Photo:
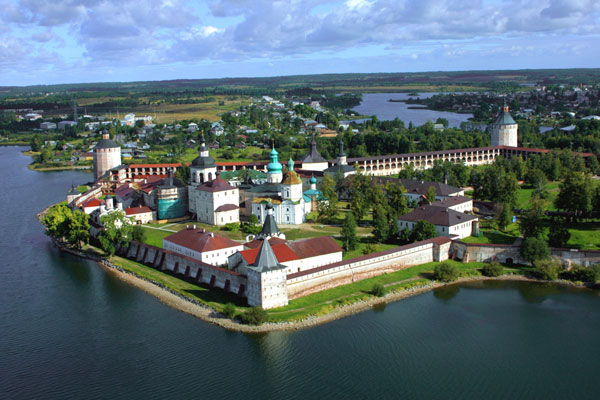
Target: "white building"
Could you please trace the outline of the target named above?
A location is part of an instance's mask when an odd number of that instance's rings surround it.
[[[57,128],[57,124],[53,122],[42,122],[40,125],[40,129],[47,130],[53,130]]]
[[[401,216],[398,219],[398,227],[400,231],[407,227],[409,231],[414,229],[418,221],[423,220],[429,222],[434,225],[439,236],[446,236],[461,239],[472,235],[473,231],[473,224],[478,222],[478,217],[460,212],[445,207],[433,206],[429,205],[416,208],[411,212]]]
[[[146,206],[140,206],[136,207],[131,207],[124,210],[126,215],[133,223],[138,224],[146,224],[156,220],[156,213]]]
[[[189,197],[189,206],[190,212],[195,213],[197,221],[212,225],[223,225],[229,223],[235,223],[239,222],[239,189],[229,184],[217,175],[216,179],[195,186],[191,184],[188,191]]]
[[[463,196],[451,196],[437,201],[430,204],[432,206],[442,207],[450,209],[456,211],[464,213],[472,212],[473,208],[473,199],[469,197]]]
[[[58,128],[63,130],[67,128],[65,127],[72,127],[77,125],[77,122],[73,121],[60,121],[57,126]]]
[[[504,105],[503,109],[494,123],[490,125],[491,139],[491,146],[505,146],[518,147],[518,125],[510,115],[508,106]]]
[[[163,239],[163,249],[190,257],[196,260],[215,266],[222,266],[227,264],[228,257],[244,249],[243,245],[232,240],[202,229],[196,229],[194,225],[176,233],[175,233]]]
[[[302,165],[302,170],[315,171],[325,171],[328,167],[328,161],[321,156],[317,149],[316,142],[314,136],[311,141],[310,148],[309,152],[301,159]]]

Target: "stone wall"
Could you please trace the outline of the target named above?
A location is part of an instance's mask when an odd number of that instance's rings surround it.
[[[126,253],[127,257],[134,260],[162,271],[168,271],[192,279],[198,283],[204,283],[214,288],[219,288],[246,298],[247,280],[246,276],[230,270],[213,266],[199,261],[192,258],[153,246],[132,241]]]
[[[503,263],[530,264],[520,255],[520,246],[516,245],[488,244],[478,244],[466,243],[459,241],[453,241],[450,251],[450,257],[465,262],[490,262],[495,261]],[[566,264],[588,266],[593,264],[600,263],[600,251],[592,250],[562,249],[560,248],[551,248],[551,257],[560,260]]]
[[[435,261],[443,261],[448,259],[448,251],[450,247],[450,239],[439,237],[404,246],[323,266],[298,273],[290,274],[287,277],[288,299],[293,299],[305,296],[309,294],[372,277],[417,265]]]

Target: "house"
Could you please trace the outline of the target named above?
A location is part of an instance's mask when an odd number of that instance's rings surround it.
[[[104,200],[102,200],[97,198],[93,198],[89,200],[88,200],[82,204],[81,208],[82,208],[83,212],[89,215],[90,214],[96,210],[100,209],[105,204]]]
[[[149,223],[154,220],[156,220],[156,213],[146,206],[140,206],[127,208],[124,210],[127,217],[133,222],[137,224],[145,224]]]
[[[63,130],[67,128],[65,127],[72,127],[77,125],[78,124],[74,121],[62,121],[57,124],[58,129],[62,129]]]
[[[52,122],[42,122],[40,125],[40,129],[47,130],[53,130],[57,128],[57,124]]]
[[[212,232],[208,232],[204,229],[198,229],[194,226],[188,227],[163,239],[163,248],[192,258],[214,266],[221,266],[227,264],[228,257],[244,249],[242,244],[219,235]]]
[[[473,208],[473,199],[469,197],[463,196],[451,196],[437,201],[430,204],[431,206],[444,207],[456,211],[464,213],[472,212]]]
[[[415,227],[417,222],[421,220],[427,221],[434,225],[439,236],[444,236],[461,239],[470,236],[473,231],[474,224],[478,223],[478,218],[475,216],[456,211],[450,208],[428,205],[419,207],[408,213],[398,218],[398,227],[400,231],[406,228],[410,231]]]

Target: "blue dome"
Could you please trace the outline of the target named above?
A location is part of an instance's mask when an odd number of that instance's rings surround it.
[[[313,175],[310,179],[310,184],[316,184],[317,182],[317,180]]]
[[[270,162],[267,166],[267,171],[271,173],[281,173],[283,168],[281,164],[278,161],[278,152],[273,148],[270,154]]]

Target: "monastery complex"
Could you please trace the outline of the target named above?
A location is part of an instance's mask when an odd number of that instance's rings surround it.
[[[518,126],[505,106],[491,128],[491,147],[355,158],[347,158],[341,142],[337,159],[328,161],[319,154],[314,137],[307,154],[299,161],[288,160],[285,167],[280,163],[278,151],[272,147],[269,163],[239,162],[218,163],[212,159],[204,141],[200,146],[198,156],[190,165],[190,182],[181,182],[173,174],[181,164],[143,164],[121,165],[120,147],[105,134],[94,148],[94,185],[88,192],[81,194],[74,190],[68,192],[67,201],[71,207],[81,209],[91,216],[93,235],[102,231],[101,216],[114,211],[124,212],[132,222],[141,224],[161,220],[191,220],[210,225],[226,225],[255,215],[263,226],[258,236],[249,235],[245,243],[238,243],[193,225],[164,239],[162,248],[134,242],[125,250],[126,256],[161,270],[169,271],[246,298],[249,305],[270,308],[286,305],[289,300],[328,288],[422,263],[445,260],[457,255],[468,258],[469,251],[453,242],[470,235],[478,229],[478,218],[472,214],[473,203],[462,190],[442,183],[404,180],[389,177],[412,165],[416,169],[432,168],[436,161],[462,163],[468,166],[489,164],[499,157],[522,156],[525,160],[530,154],[543,153],[549,150],[516,147]],[[328,201],[317,188],[318,181],[328,174],[347,177],[358,170],[380,182],[390,182],[405,186],[409,199],[419,201],[432,185],[436,190],[436,202],[427,206],[420,206],[398,218],[398,227],[412,229],[419,220],[426,220],[434,224],[439,237],[389,250],[342,261],[342,249],[330,236],[288,242],[277,226],[302,224],[320,201]],[[236,185],[221,179],[220,172],[238,169],[254,169],[266,172],[266,179],[258,183],[249,179]],[[471,252],[480,260],[502,257],[512,260],[519,256],[501,249],[494,253]]]

